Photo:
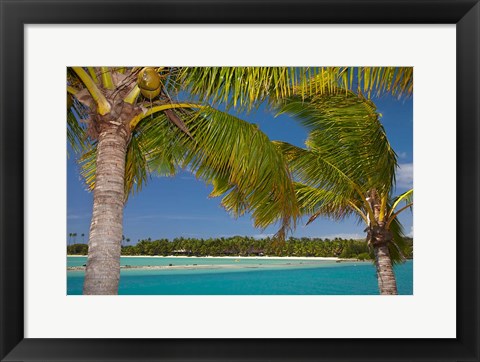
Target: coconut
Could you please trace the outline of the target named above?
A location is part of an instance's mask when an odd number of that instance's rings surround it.
[[[138,75],[137,82],[138,87],[142,90],[151,91],[155,91],[161,89],[161,79],[160,75],[156,72],[154,68],[150,67],[145,67],[140,71]]]

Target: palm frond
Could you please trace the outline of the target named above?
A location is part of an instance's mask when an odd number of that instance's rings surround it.
[[[168,117],[164,112],[158,112],[145,121],[139,123],[134,132],[141,146],[147,163],[147,167],[149,171],[159,176],[172,176],[176,174],[178,167],[183,161],[187,146],[186,142],[187,138],[185,133],[171,122]]]
[[[346,199],[354,199],[366,194],[366,191],[350,177],[333,163],[329,159],[313,151],[309,151],[284,142],[274,141],[273,143],[283,154],[296,181],[303,183],[308,186],[340,195]]]
[[[349,83],[344,81],[343,73],[344,69],[341,67],[319,67],[317,68],[307,68],[311,72],[305,72],[305,68],[299,68],[296,73],[304,75],[293,86],[293,90],[292,95],[298,96],[303,99],[322,95],[345,94],[349,89]],[[277,98],[276,100],[282,100]]]
[[[67,139],[70,146],[75,153],[79,154],[85,151],[89,146],[89,142],[86,131],[86,127],[82,123],[88,116],[85,112],[84,106],[71,96],[67,94],[67,97],[71,97],[67,104]],[[67,149],[67,156],[70,156]],[[71,103],[70,106],[68,104]]]
[[[255,226],[263,228],[275,222],[280,222],[279,236],[284,236],[285,232],[294,224],[299,213],[295,198],[292,181],[283,156],[267,137],[256,125],[244,121],[227,113],[216,110],[210,107],[192,111],[191,118],[184,120],[194,139],[184,161],[184,165],[189,167],[197,176],[207,182],[215,185],[212,196],[218,196],[225,193],[222,203],[224,207],[236,217],[241,216],[246,210],[251,211]]]
[[[269,100],[276,100],[290,96],[294,91],[305,92],[306,87],[310,86],[307,81],[312,78],[319,72],[319,68],[297,67],[186,67],[179,70],[176,82],[185,86],[189,92],[202,102],[206,101],[214,104],[222,103],[228,108],[232,107],[242,110],[250,110],[269,98]]]
[[[83,67],[70,67],[76,74],[83,84],[88,91],[90,96],[92,97],[96,104],[97,110],[100,115],[104,115],[109,113],[111,109],[111,105],[107,100],[105,96],[94,81]]]
[[[342,92],[335,94],[326,94],[304,99],[298,96],[286,99],[279,107],[279,114],[286,113],[295,117],[311,131],[306,143],[308,149],[338,168],[358,184],[363,185],[365,189],[375,188],[383,194],[388,194],[395,179],[395,170],[397,166],[397,158],[387,139],[385,131],[379,120],[375,105],[370,101],[351,92]]]
[[[341,93],[349,90],[366,94],[369,99],[371,95],[380,96],[387,93],[398,97],[411,96],[413,89],[413,67],[407,67],[160,67],[164,80],[165,91],[175,94],[189,92],[193,100],[215,104],[221,103],[228,108],[233,107],[242,110],[250,110],[266,100],[273,102],[295,94],[303,98],[321,94],[332,94]]]
[[[390,214],[394,214],[393,213],[399,204],[400,202],[404,201],[406,205],[414,203],[413,202],[413,189],[411,189],[394,198],[391,202],[392,205],[390,210]]]
[[[386,227],[389,228],[393,221],[398,219],[397,217],[400,213],[409,208],[412,212],[413,202],[413,189],[411,189],[391,200],[390,201],[391,206],[389,210],[390,210],[387,216],[387,222]],[[405,206],[399,209],[396,209],[398,205],[401,201],[405,201]]]
[[[294,182],[295,192],[300,209],[302,215],[311,215],[306,225],[312,222],[317,218],[321,216],[330,218],[335,220],[339,220],[345,217],[356,213],[356,210],[351,207],[351,201],[342,194],[334,191],[308,186],[298,182]]]
[[[212,197],[218,197],[223,196],[222,200],[222,204],[224,208],[232,213],[236,217],[242,216],[249,211],[249,206],[246,195],[242,191],[239,186],[235,185],[231,185],[228,181],[225,184],[225,180],[221,181],[224,183],[224,188],[220,189],[218,186],[218,179],[213,181],[214,185],[214,189],[209,196]]]
[[[97,153],[97,143],[95,142],[91,144],[89,149],[79,158],[78,162],[80,170],[80,174],[83,181],[88,191],[93,191],[95,186],[96,165]]]
[[[404,255],[406,250],[407,245],[405,241],[405,235],[403,227],[399,221],[399,220],[395,218],[390,225],[389,231],[392,233],[392,241],[388,245],[391,259],[393,264],[404,263],[405,259]]]
[[[411,97],[413,93],[413,67],[362,67],[358,68],[348,68],[346,77],[352,79],[350,82],[351,90],[354,87],[353,82],[353,78],[348,75],[349,72],[356,73],[357,91],[367,94],[370,99],[370,95],[380,96],[384,94],[390,94],[399,98],[406,97]]]
[[[148,174],[149,170],[147,164],[144,151],[141,146],[141,137],[134,136],[129,143],[126,154],[124,186],[125,202],[129,196],[139,192],[146,183],[148,179]]]

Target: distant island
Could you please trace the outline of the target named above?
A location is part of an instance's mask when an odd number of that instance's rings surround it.
[[[258,239],[245,236],[226,237],[205,239],[183,238],[151,240],[152,239],[141,240],[135,245],[122,245],[121,254],[125,256],[194,256],[198,257],[213,256],[255,256],[260,257],[265,256],[288,257],[335,257],[344,259],[373,260],[373,251],[368,246],[365,240],[359,240],[336,238],[332,240],[316,238],[297,238],[291,237],[285,241],[269,238]],[[78,243],[67,246],[67,255],[87,255],[88,249],[87,244]],[[405,259],[413,259],[413,238],[406,237],[401,248]]]

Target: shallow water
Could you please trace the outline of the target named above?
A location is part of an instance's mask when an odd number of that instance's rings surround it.
[[[122,269],[119,290],[119,294],[128,295],[377,295],[378,289],[375,268],[370,262],[346,262],[338,263],[334,261],[312,260],[250,258],[246,259],[224,258],[183,258],[121,257],[121,266],[168,266],[172,264],[173,268],[156,270],[134,269]],[[399,294],[408,295],[413,294],[413,260],[395,267]],[[67,271],[67,295],[81,295],[84,271]],[[86,263],[86,257],[67,257],[67,267],[80,266]],[[203,268],[195,269],[194,264]],[[182,269],[187,266],[193,269]]]

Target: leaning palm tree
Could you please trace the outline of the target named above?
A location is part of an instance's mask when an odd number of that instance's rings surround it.
[[[305,149],[282,142],[274,142],[285,156],[295,179],[295,192],[302,214],[310,216],[307,224],[321,216],[341,219],[350,215],[355,215],[366,224],[367,240],[374,253],[380,294],[398,294],[393,267],[393,263],[403,260],[403,231],[397,217],[399,213],[413,205],[413,189],[395,198],[390,198],[395,182],[396,156],[388,141],[374,104],[362,96],[351,92],[337,89],[330,94],[323,94],[305,99],[299,96],[289,97],[279,107],[280,113],[287,113],[298,119],[310,130]],[[406,201],[407,205],[395,211],[402,201]]]

